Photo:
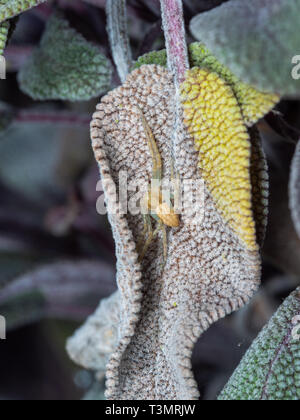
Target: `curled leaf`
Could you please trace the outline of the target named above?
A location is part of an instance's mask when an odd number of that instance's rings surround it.
[[[233,73],[244,82],[248,83],[263,91],[275,93],[282,95],[300,95],[300,79],[296,80],[292,76],[293,65],[292,60],[299,50],[299,39],[296,29],[300,19],[300,0],[254,0],[250,1],[238,0],[231,0],[212,10],[194,17],[191,23],[191,31],[197,40],[204,42],[221,63],[228,66]]]
[[[15,16],[46,1],[47,0],[0,0],[0,22],[2,22]]]
[[[253,343],[218,399],[220,400],[300,400],[300,288],[299,288],[288,297],[268,324]]]
[[[249,300],[260,281],[260,259],[254,237],[255,227],[253,222],[246,246],[238,234],[224,218],[199,169],[199,155],[195,148],[194,139],[182,122],[178,127],[177,137],[172,136],[176,116],[175,87],[171,74],[160,66],[146,65],[132,72],[123,85],[103,97],[93,118],[91,133],[95,155],[99,165],[107,204],[110,211],[109,216],[117,246],[118,268],[117,280],[120,292],[120,313],[119,334],[115,350],[109,359],[107,370],[107,398],[115,399],[198,399],[199,392],[191,370],[191,357],[194,346],[200,335],[214,322],[242,306]],[[126,171],[129,184],[148,185],[152,176],[152,160],[146,139],[140,111],[144,114],[155,139],[162,158],[165,177],[170,179],[174,171],[182,182],[191,181],[191,188],[196,197],[199,193],[199,181],[203,188],[202,213],[191,203],[180,216],[180,227],[168,230],[168,251],[165,265],[161,233],[151,244],[142,262],[138,261],[137,246],[143,236],[144,226],[141,214],[123,213],[115,203],[115,188],[119,187],[119,172]],[[246,147],[241,147],[242,160],[248,158],[248,164],[243,167],[246,182],[245,199],[250,199],[250,147],[246,143]],[[240,147],[232,148],[232,161],[238,160]],[[242,128],[242,144],[249,140],[246,129]],[[135,198],[135,193],[130,190],[128,194],[128,202]],[[233,93],[230,100],[237,103]],[[238,121],[243,121],[240,113]]]
[[[108,298],[102,300],[98,308],[92,316],[90,316],[83,326],[68,340],[67,349],[71,359],[86,369],[96,371],[99,375],[105,372],[107,362],[110,356],[115,350],[118,340],[118,328],[120,312],[120,299],[119,292],[116,292]]]
[[[86,100],[98,96],[110,86],[111,78],[111,66],[109,60],[99,52],[98,48],[85,40],[82,36],[69,26],[69,24],[60,14],[55,14],[49,19],[39,47],[33,53],[21,70],[18,75],[18,79],[21,89],[35,100],[42,100],[59,99],[75,101],[80,100]]]
[[[248,126],[252,126],[254,124],[271,110],[277,103],[281,99],[278,95],[262,92],[256,89],[252,86],[241,81],[229,70],[229,68],[223,65],[211,54],[203,44],[199,43],[191,43],[189,47],[190,62],[192,67],[197,66],[195,67],[203,68],[216,73],[231,87],[236,97],[242,112],[245,122]],[[167,61],[166,54],[166,50],[148,53],[139,58],[135,65],[136,68],[144,64],[156,64],[166,66]]]

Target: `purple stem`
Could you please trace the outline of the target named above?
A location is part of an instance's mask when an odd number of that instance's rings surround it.
[[[177,86],[184,81],[186,71],[189,69],[189,63],[184,22],[182,0],[161,0],[161,5],[163,26],[167,51],[168,61],[168,68],[174,75],[176,87]]]

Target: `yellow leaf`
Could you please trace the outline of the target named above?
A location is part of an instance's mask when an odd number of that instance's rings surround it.
[[[186,79],[182,86],[182,98],[184,113],[184,122],[195,141],[196,148],[199,153],[199,167],[219,211],[249,250],[253,251],[257,250],[255,222],[253,216],[250,171],[251,147],[249,135],[237,100],[230,86],[215,73],[203,69],[195,68],[187,73]]]

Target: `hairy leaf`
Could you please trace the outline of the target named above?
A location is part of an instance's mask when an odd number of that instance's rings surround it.
[[[207,49],[202,43],[193,43],[189,45],[190,62],[191,66],[201,67],[217,73],[230,85],[233,90],[241,108],[245,122],[248,126],[252,126],[255,123],[272,109],[280,99],[277,95],[261,92],[257,90],[248,84],[241,82],[227,67],[222,65]],[[139,58],[135,65],[136,69],[137,68],[144,64],[156,64],[166,66],[167,63],[166,50],[148,53]]]
[[[117,290],[110,297],[103,299],[94,314],[89,317],[81,328],[77,330],[67,343],[67,350],[72,360],[86,369],[93,370],[100,376],[105,372],[106,366],[110,356],[116,348],[118,341],[118,324],[120,320],[120,295]]]
[[[35,100],[42,100],[59,99],[75,101],[78,100],[88,100],[93,97],[97,97],[110,86],[111,78],[111,66],[109,60],[99,51],[97,47],[86,41],[82,36],[69,26],[68,22],[63,19],[61,15],[55,14],[49,19],[46,29],[39,46],[28,60],[19,73],[18,78],[21,89]]]
[[[250,138],[243,120],[241,112],[232,90],[217,74],[203,69],[194,68],[186,74],[186,81],[182,84],[181,93],[184,115],[184,122],[195,142],[197,151],[199,151],[199,167],[217,206],[223,217],[230,225],[247,247],[252,250],[257,250],[257,241],[252,210],[252,191],[249,170],[249,162],[251,158]]]
[[[300,400],[300,394],[300,288],[298,288],[283,304],[249,349],[244,358],[220,396],[219,400]]]
[[[7,19],[9,19],[33,7],[37,6],[42,3],[46,1],[47,0],[0,0],[0,22],[2,22]]]
[[[207,129],[207,138],[200,147],[205,155],[206,181],[200,168],[198,155],[195,151],[195,143],[198,139],[194,138],[180,119],[177,136],[173,136],[176,107],[176,88],[171,74],[162,67],[153,65],[145,65],[130,74],[125,84],[106,95],[97,107],[91,126],[91,136],[96,159],[101,168],[102,183],[110,212],[110,220],[116,241],[118,276],[121,309],[118,342],[107,366],[107,399],[198,399],[199,393],[191,368],[191,357],[195,343],[203,332],[214,322],[242,306],[249,300],[260,281],[260,257],[255,242],[255,228],[251,220],[250,199],[250,155],[249,139],[238,104],[230,87],[215,74],[216,83],[198,83],[190,100],[196,99],[199,89],[204,98],[201,107],[204,112],[201,118],[206,119],[220,144],[213,144],[212,136]],[[167,247],[167,257],[164,262],[163,232],[153,241],[149,240],[150,244],[141,263],[138,258],[142,251],[138,246],[146,240],[142,215],[129,212],[124,216],[115,210],[115,189],[120,187],[120,171],[127,171],[129,184],[133,180],[143,187],[151,182],[153,164],[139,109],[143,112],[160,152],[166,180],[171,178],[174,170],[182,181],[192,180],[190,192],[198,194],[203,184],[201,207],[195,211],[195,206],[181,212],[179,228],[170,229]],[[240,213],[236,200],[241,199],[246,206],[245,214],[245,244],[241,239],[243,226],[234,230],[221,215],[220,208],[225,210],[224,202],[218,203],[209,191],[209,182],[215,176],[219,181],[221,176],[229,192],[229,179],[244,177],[239,187],[234,179],[231,190],[233,198],[232,216],[237,209]],[[224,126],[225,137],[219,137],[220,121]],[[229,122],[235,124],[230,137]],[[198,103],[193,101],[190,106],[195,106],[195,115]],[[172,169],[172,149],[175,157]],[[255,155],[252,167],[257,167]],[[214,94],[219,83],[222,88]],[[236,142],[232,140],[237,133]],[[220,99],[224,93],[224,102]]]
[[[6,45],[10,26],[9,22],[4,22],[0,24],[0,55],[3,55],[4,49]]]
[[[262,90],[284,94],[294,95],[300,93],[300,80],[293,80],[292,73],[293,66],[292,59],[299,51],[299,38],[297,30],[300,18],[300,0],[254,0],[250,1],[238,0],[232,0],[215,9],[197,16],[191,21],[191,31],[196,38],[205,43],[215,56],[243,81],[251,84]]]

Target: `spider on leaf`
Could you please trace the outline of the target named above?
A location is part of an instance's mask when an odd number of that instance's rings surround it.
[[[161,156],[157,146],[156,141],[149,125],[142,111],[139,109],[143,126],[145,133],[147,142],[152,158],[152,170],[151,187],[144,196],[141,201],[141,207],[144,224],[143,238],[141,240],[138,246],[138,250],[141,262],[143,260],[152,242],[159,233],[162,232],[163,240],[164,263],[166,262],[168,249],[167,240],[167,227],[174,228],[179,227],[180,223],[179,215],[175,212],[173,204],[164,200],[161,183],[163,171],[163,165]],[[157,224],[155,230],[153,230],[153,221]],[[175,196],[170,196],[173,201]],[[172,179],[173,175],[174,171],[172,168]]]

